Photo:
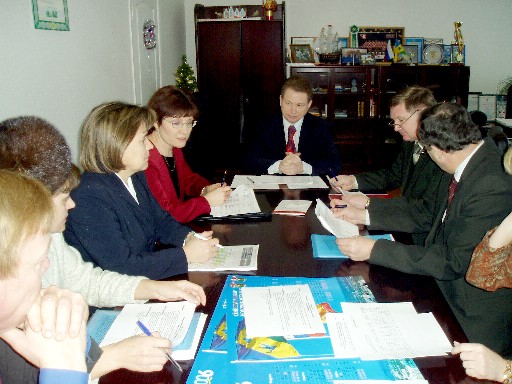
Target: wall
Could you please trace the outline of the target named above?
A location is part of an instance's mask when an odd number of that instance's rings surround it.
[[[132,65],[129,8],[129,0],[68,0],[70,32],[59,32],[34,29],[31,0],[0,0],[0,4],[3,14],[0,30],[0,120],[20,115],[37,115],[46,119],[58,127],[64,133],[76,160],[78,153],[78,140],[80,126],[90,109],[104,101],[117,100],[134,102],[134,88],[132,76]],[[173,75],[185,50],[184,27],[184,0],[158,0],[161,20],[157,21],[161,66],[161,85],[174,84],[175,80]]]
[[[366,0],[324,0],[320,1],[302,0],[287,0],[285,4],[286,12],[286,28],[287,44],[290,44],[290,36],[318,36],[322,27],[330,23],[341,36],[347,36],[350,25],[369,26],[404,26],[406,36],[441,38],[446,42],[454,41],[454,21],[463,21],[462,31],[466,45],[466,65],[471,66],[470,91],[481,91],[495,94],[498,82],[507,76],[512,76],[510,65],[512,61],[512,50],[507,37],[512,35],[512,0],[493,0],[489,1],[473,0],[388,0],[384,1]],[[187,53],[191,63],[195,62],[195,42],[193,17],[194,1],[187,1],[185,5],[187,48]],[[197,0],[199,4],[210,5],[240,4],[238,2],[217,0]],[[242,4],[261,4],[261,1],[248,0]]]

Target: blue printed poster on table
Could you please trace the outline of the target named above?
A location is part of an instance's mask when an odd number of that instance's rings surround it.
[[[361,277],[306,278],[228,275],[227,279],[189,375],[187,383],[277,384],[294,383],[331,383],[335,380],[402,380],[423,379],[422,375],[412,359],[379,360],[365,361],[355,358],[345,359],[335,358],[324,314],[331,312],[341,312],[341,302],[376,302],[373,295]],[[325,332],[311,335],[274,336],[247,338],[245,332],[245,324],[242,288],[291,285],[304,285],[308,285],[312,293],[315,304],[324,325]]]

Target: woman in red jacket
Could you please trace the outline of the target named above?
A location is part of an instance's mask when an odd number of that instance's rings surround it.
[[[211,207],[224,204],[231,191],[230,187],[218,184],[211,184],[203,177],[193,172],[185,161],[182,149],[186,144],[195,125],[199,110],[190,97],[174,86],[165,86],[156,91],[148,103],[148,107],[156,112],[158,117],[148,138],[155,146],[150,151],[148,167],[145,172],[150,189],[163,209],[167,211],[178,221],[184,223],[188,222],[200,215],[210,213]]]

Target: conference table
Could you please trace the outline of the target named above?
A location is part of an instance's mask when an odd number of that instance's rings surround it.
[[[314,259],[310,239],[311,234],[328,234],[316,217],[313,203],[306,215],[301,217],[295,216],[273,215],[268,219],[257,221],[195,222],[190,225],[195,231],[213,230],[215,237],[219,238],[221,244],[228,245],[259,244],[258,263],[257,271],[250,273],[263,276],[340,277],[347,276],[362,276],[378,302],[394,302],[411,301],[418,312],[432,312],[450,341],[468,341],[432,277],[407,274],[362,262],[353,262],[347,259]],[[466,376],[459,357],[449,355],[414,359],[428,383],[483,383]],[[180,362],[184,372],[180,375],[168,362],[160,372],[148,373],[136,373],[124,370],[115,371],[101,379],[101,383],[149,383],[185,383],[193,361]],[[198,272],[191,272],[176,278],[186,278],[202,286],[207,294],[207,305],[197,309],[207,314],[213,313],[228,273]],[[314,201],[319,198],[328,203],[328,190],[290,190],[284,186],[278,190],[263,192],[264,196],[270,208],[274,208],[282,199],[301,199]],[[393,233],[395,240],[410,244],[410,235],[401,233]]]

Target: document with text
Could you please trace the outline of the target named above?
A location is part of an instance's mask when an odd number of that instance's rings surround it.
[[[132,336],[141,334],[142,332],[138,326],[136,321],[140,321],[146,326],[150,332],[158,331],[162,337],[170,340],[173,345],[179,345],[183,340],[190,326],[195,311],[196,305],[186,301],[178,302],[135,304],[128,304],[124,306],[121,312],[115,319],[100,345],[103,346],[118,342]]]
[[[214,217],[223,217],[233,215],[238,215],[261,212],[260,208],[253,190],[245,185],[240,185],[232,192],[226,202],[220,206],[211,207],[211,215]]]
[[[244,306],[247,338],[262,336],[282,336],[325,333],[325,329],[317,309],[309,285],[283,285],[281,286],[259,287],[246,287],[241,289]]]
[[[253,189],[262,189],[267,190],[280,189],[279,185],[286,185],[290,189],[327,189],[329,188],[322,178],[318,176],[301,175],[297,176],[267,175],[256,176],[252,175],[235,175],[231,187],[235,188],[241,185],[245,185]]]
[[[215,257],[204,263],[189,263],[188,270],[191,271],[250,271],[257,270],[257,262],[259,245],[241,245],[237,246],[224,246],[220,249]]]
[[[316,205],[315,212],[319,220],[323,227],[338,238],[344,238],[351,237],[359,235],[359,230],[357,226],[349,222],[339,218],[334,217],[332,213],[328,207],[319,199],[316,199]]]
[[[444,355],[451,350],[451,345],[443,331],[431,313],[416,313],[412,303],[342,303],[343,313],[327,314],[327,323],[333,346],[335,356],[342,358],[358,357],[364,360],[395,359]]]

